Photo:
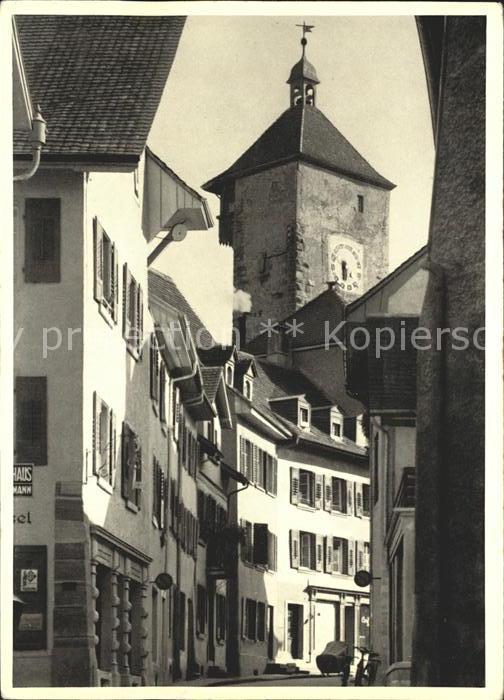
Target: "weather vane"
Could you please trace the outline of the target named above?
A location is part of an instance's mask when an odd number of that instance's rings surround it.
[[[302,28],[303,34],[301,41],[301,44],[303,48],[303,56],[305,51],[305,47],[307,43],[307,39],[305,37],[306,33],[311,33],[312,29],[315,28],[315,25],[307,25],[304,21],[303,24],[296,24],[296,26]]]

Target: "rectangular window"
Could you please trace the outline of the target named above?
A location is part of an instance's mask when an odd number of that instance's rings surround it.
[[[254,600],[246,599],[246,637],[250,640],[256,640],[257,622],[257,602]]]
[[[178,632],[179,646],[182,651],[186,650],[185,649],[185,640],[186,618],[186,598],[185,593],[179,592],[178,597],[178,608],[179,612],[178,621]]]
[[[333,476],[332,481],[332,510],[343,513],[347,513],[347,485],[345,480]]]
[[[143,340],[143,292],[140,286],[131,274],[126,263],[123,265],[123,334],[128,349],[135,359],[139,359],[141,355]]]
[[[199,636],[205,634],[206,629],[207,609],[207,594],[206,590],[203,586],[199,585],[197,587],[197,601],[196,624],[196,632]]]
[[[166,501],[167,481],[164,475],[163,470],[158,460],[154,457],[153,460],[153,517],[155,526],[161,530],[165,530],[165,519]]]
[[[54,199],[28,198],[25,202],[25,251],[24,274],[25,282],[34,283],[60,283],[60,250],[61,234],[60,221],[61,199]]]
[[[113,486],[115,479],[117,452],[116,444],[117,439],[116,432],[115,415],[105,402],[100,399],[95,391],[93,399],[94,405],[93,440],[93,473],[100,479]]]
[[[119,285],[118,260],[118,256],[116,246],[112,242],[96,217],[94,218],[94,258],[95,262],[94,269],[94,297],[100,306],[101,312],[105,311],[114,322],[117,322],[118,314],[118,289]]]
[[[358,212],[361,213],[365,212],[364,211],[364,196],[362,195],[357,195]]]
[[[159,411],[160,419],[162,423],[166,423],[166,414],[167,416],[166,407],[166,395],[167,375],[165,367],[163,363],[161,363],[159,381]]]
[[[265,612],[266,614],[265,604],[261,602],[257,602],[257,641],[265,641]]]
[[[140,510],[142,485],[142,452],[139,438],[128,423],[124,422],[122,434],[122,457],[121,461],[122,469],[122,495],[128,503],[133,505]]]
[[[15,457],[17,462],[33,463],[35,465],[47,465],[47,377],[16,377],[15,384]]]
[[[341,436],[341,424],[337,422],[333,422],[332,425],[332,437],[337,438]]]
[[[311,533],[301,532],[300,535],[300,566],[306,568],[316,570],[316,550],[315,535]]]
[[[253,563],[259,565],[264,566],[268,566],[268,524],[256,523],[253,526]]]
[[[217,593],[215,598],[216,604],[216,638],[218,642],[223,642],[226,638],[226,596]]]
[[[304,470],[299,470],[299,502],[300,502],[306,505],[314,506],[314,473]]]

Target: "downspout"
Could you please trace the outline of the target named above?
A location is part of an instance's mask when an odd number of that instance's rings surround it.
[[[40,165],[41,151],[46,142],[46,123],[40,112],[40,109],[37,105],[37,110],[32,122],[32,128],[30,136],[30,141],[32,145],[33,158],[31,168],[27,171],[14,176],[13,181],[25,181],[31,178],[37,171]]]
[[[176,604],[174,607],[174,666],[175,666],[173,675],[178,674],[173,680],[177,680],[181,677],[180,660],[179,616],[180,596],[181,562],[181,546],[178,529],[179,521],[177,511],[176,560]],[[179,457],[177,460],[177,504],[180,505],[181,493],[182,465]],[[188,374],[172,379],[172,386],[194,377],[197,371],[198,365],[196,360],[192,369]],[[181,447],[178,445],[177,455]]]

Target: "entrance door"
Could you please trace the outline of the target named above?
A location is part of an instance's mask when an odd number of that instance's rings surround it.
[[[272,605],[268,605],[267,609],[268,619],[268,659],[273,660],[274,658],[274,609]]]
[[[287,617],[287,651],[291,654],[292,658],[302,658],[302,635],[303,613],[303,606],[296,604],[288,604]]]
[[[322,601],[317,601],[315,607],[315,652],[317,655],[322,653],[328,643],[339,639],[340,635],[339,608],[339,603],[326,602]]]
[[[208,657],[209,661],[215,662],[215,598],[213,589],[213,585],[212,583],[210,589],[208,592]]]
[[[348,652],[353,657],[355,650],[354,648],[355,644],[355,610],[353,605],[346,605],[345,608],[345,640],[347,644]]]

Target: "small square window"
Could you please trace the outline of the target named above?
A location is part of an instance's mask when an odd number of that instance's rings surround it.
[[[362,195],[357,195],[358,212],[361,213],[365,212],[364,211],[364,196]]]
[[[341,435],[341,424],[337,422],[333,422],[332,424],[332,428],[331,432],[333,437],[340,437]]]
[[[309,427],[310,419],[310,415],[309,408],[306,406],[300,405],[299,408],[299,423],[300,427],[306,428]]]
[[[250,400],[252,399],[252,384],[250,380],[246,379],[244,381],[244,394],[247,399]]]

